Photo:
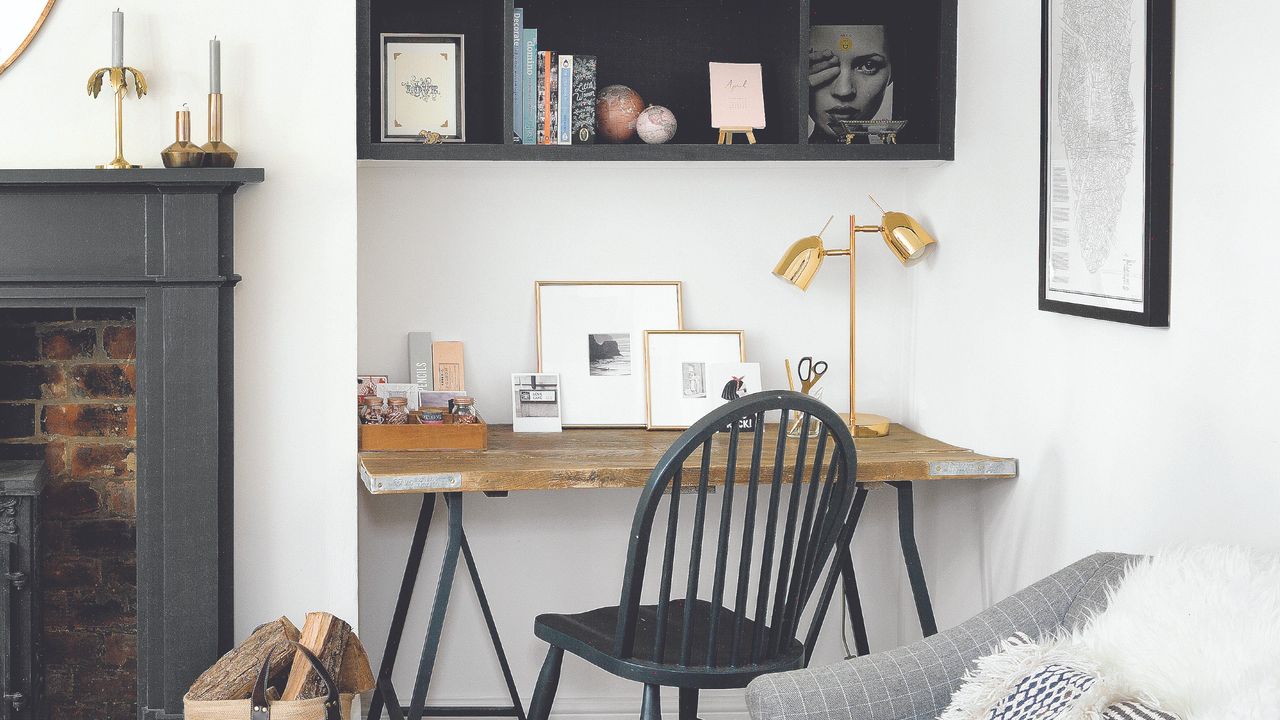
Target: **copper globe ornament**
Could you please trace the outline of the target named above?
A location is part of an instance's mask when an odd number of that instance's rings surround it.
[[[635,90],[623,85],[609,85],[599,92],[597,103],[597,133],[606,141],[612,143],[624,143],[635,137],[637,119],[645,107],[643,100]]]

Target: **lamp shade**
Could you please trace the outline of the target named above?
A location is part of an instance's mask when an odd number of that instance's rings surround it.
[[[903,265],[911,266],[929,254],[936,244],[936,240],[911,216],[900,212],[886,212],[882,221],[882,234],[888,246]]]
[[[825,253],[823,242],[819,236],[808,236],[793,243],[773,270],[773,274],[796,286],[802,291],[806,290],[821,266]]]

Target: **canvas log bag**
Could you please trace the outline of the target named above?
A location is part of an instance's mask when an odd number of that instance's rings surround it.
[[[339,694],[337,685],[322,664],[310,650],[295,642],[297,649],[308,661],[324,686],[324,697],[293,701],[268,701],[267,692],[269,681],[269,658],[265,661],[258,675],[250,698],[237,700],[196,701],[184,698],[184,712],[186,720],[349,720],[352,702],[354,695],[349,693]]]

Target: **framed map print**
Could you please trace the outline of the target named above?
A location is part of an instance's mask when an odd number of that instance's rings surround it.
[[[1155,327],[1168,327],[1170,298],[1171,176],[1173,40],[1173,0],[1043,0],[1040,310]]]
[[[465,108],[463,103],[465,86],[464,57],[464,37],[460,35],[435,35],[384,33],[380,35],[382,54],[382,141],[422,142],[426,133],[438,133],[442,142],[465,142]]]

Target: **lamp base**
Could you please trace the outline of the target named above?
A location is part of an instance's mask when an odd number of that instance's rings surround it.
[[[890,429],[890,420],[883,416],[864,413],[856,413],[851,423],[848,415],[842,416],[849,425],[854,438],[874,438],[888,436]]]

